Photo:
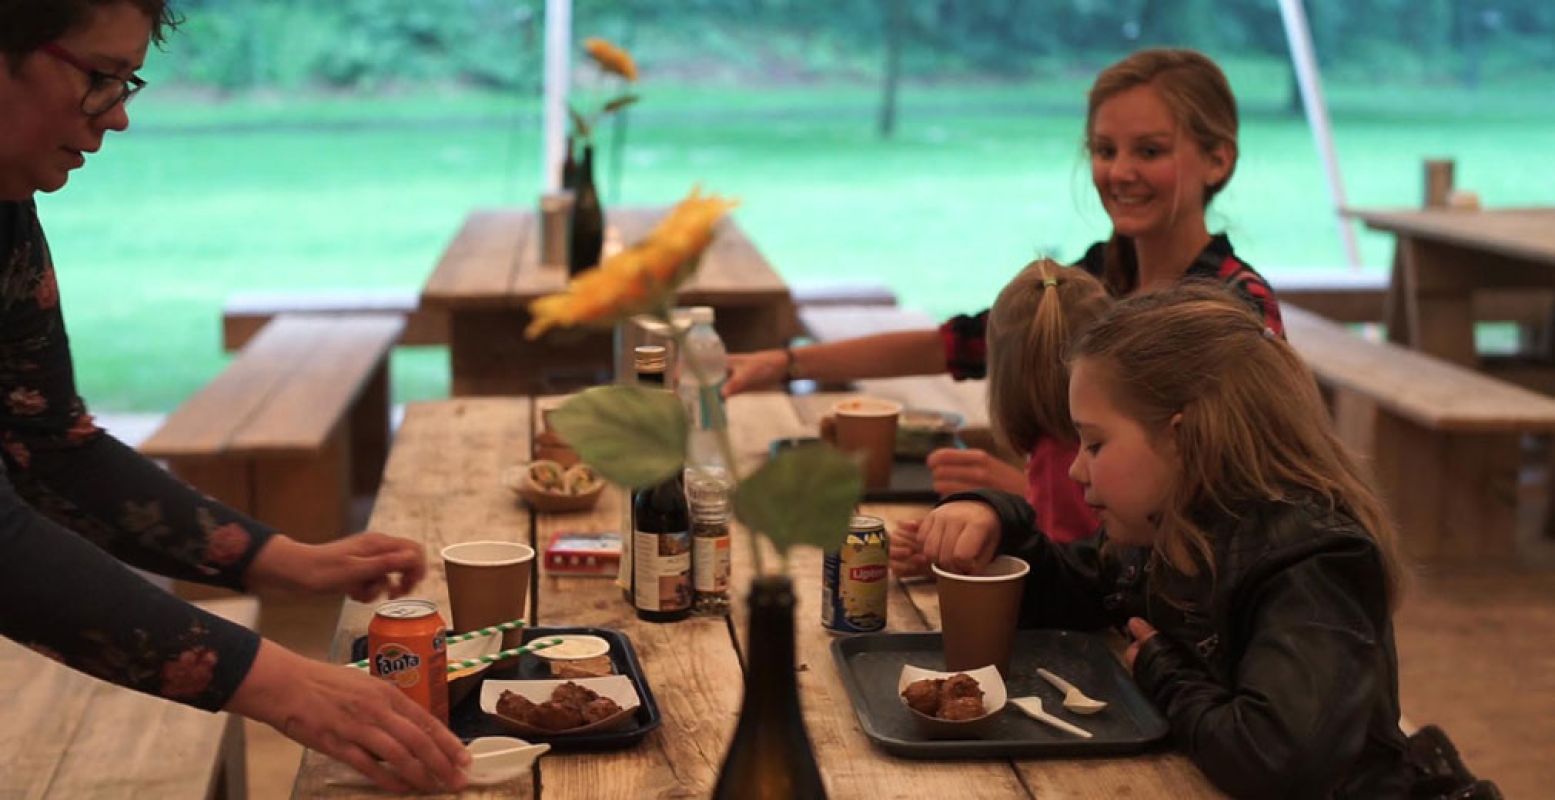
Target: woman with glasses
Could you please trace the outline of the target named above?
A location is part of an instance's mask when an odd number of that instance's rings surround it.
[[[136,75],[149,49],[175,22],[164,0],[0,0],[0,461],[0,634],[106,681],[209,710],[225,709],[269,724],[291,738],[347,762],[389,790],[457,788],[465,782],[459,768],[468,760],[458,739],[395,688],[362,672],[306,659],[152,586],[119,562],[175,578],[243,590],[281,589],[347,593],[359,600],[408,592],[426,570],[421,547],[409,541],[369,532],[318,547],[302,544],[182,484],[95,425],[76,389],[52,260],[34,202],[36,193],[58,191],[112,131],[124,131],[129,123],[126,105],[146,83]]]

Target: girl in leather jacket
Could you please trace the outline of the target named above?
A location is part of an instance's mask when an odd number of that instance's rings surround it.
[[[1333,433],[1315,382],[1297,354],[1239,301],[1218,286],[1184,285],[1125,299],[1081,336],[1070,352],[1069,406],[1082,447],[1070,470],[1104,527],[1094,538],[1059,546],[1034,529],[1031,508],[1019,497],[987,489],[948,497],[924,520],[917,534],[925,556],[942,568],[974,573],[1000,552],[1029,561],[1021,614],[1023,626],[1087,629],[1125,626],[1133,639],[1124,656],[1136,680],[1169,721],[1174,741],[1220,789],[1239,797],[1407,797],[1412,778],[1399,725],[1397,666],[1391,618],[1403,583],[1393,528],[1376,493]]]

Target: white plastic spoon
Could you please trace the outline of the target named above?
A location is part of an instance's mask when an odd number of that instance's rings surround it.
[[[1043,709],[1041,699],[1035,696],[1011,698],[1010,703],[1032,718],[1076,736],[1087,739],[1092,738],[1092,734],[1084,729],[1051,715]]]
[[[1063,705],[1066,709],[1076,714],[1087,715],[1096,713],[1106,708],[1109,703],[1088,697],[1079,689],[1063,678],[1043,668],[1037,668],[1036,673],[1064,694]]]

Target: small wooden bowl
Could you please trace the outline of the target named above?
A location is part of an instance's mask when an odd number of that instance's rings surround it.
[[[556,462],[564,468],[568,468],[582,462],[581,457],[569,444],[556,433],[548,431],[536,435],[534,442],[534,459],[539,460],[551,460]]]
[[[504,485],[521,497],[530,508],[543,513],[565,513],[591,510],[597,503],[605,487],[603,480],[584,493],[570,494],[544,489],[534,484],[529,477],[529,464],[511,466],[504,472],[502,478]]]

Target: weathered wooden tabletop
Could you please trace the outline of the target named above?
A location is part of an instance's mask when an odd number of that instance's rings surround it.
[[[472,212],[450,243],[421,291],[422,307],[448,313],[453,392],[456,396],[537,394],[586,370],[606,370],[612,359],[610,332],[571,330],[552,333],[533,343],[522,337],[530,318],[526,306],[537,298],[562,290],[567,280],[565,268],[540,266],[536,213],[517,209],[485,209]],[[789,288],[733,217],[721,221],[696,273],[678,292],[678,305],[711,305],[717,314],[717,328],[733,353],[780,346],[798,332],[798,322]],[[606,210],[607,236],[625,246],[643,238],[666,210],[622,208]]]
[[[1371,229],[1394,233],[1398,242],[1385,310],[1389,339],[1462,366],[1478,366],[1474,337],[1473,294],[1484,289],[1555,289],[1555,208],[1469,210],[1457,209],[1398,210],[1345,209],[1342,213],[1362,221]]]
[[[619,629],[632,641],[662,712],[664,724],[640,745],[621,751],[547,755],[539,761],[532,779],[462,794],[471,798],[558,797],[704,797],[710,793],[739,712],[742,678],[740,655],[746,615],[740,596],[729,619],[696,618],[671,625],[637,621],[612,579],[551,576],[541,565],[533,617],[542,625],[596,625]],[[895,758],[874,748],[862,732],[828,649],[834,639],[819,623],[821,556],[815,548],[797,548],[788,566],[799,599],[796,623],[799,682],[808,730],[830,794],[834,798],[1003,797],[1215,797],[1215,791],[1185,757],[1169,752],[1119,759],[931,762]],[[609,489],[596,509],[585,513],[529,516],[497,481],[500,467],[523,459],[533,421],[532,403],[517,399],[471,399],[412,405],[399,432],[371,525],[374,530],[424,540],[434,563],[436,549],[449,542],[500,537],[542,545],[560,531],[618,531],[623,494]],[[743,467],[757,465],[773,438],[815,433],[809,409],[827,406],[832,398],[812,397],[797,405],[788,395],[771,393],[736,396],[730,404],[731,434]],[[890,629],[902,631],[932,630],[939,624],[938,603],[932,584],[893,584],[890,593]],[[296,797],[372,797],[371,792],[324,785],[322,756],[307,753],[296,786]],[[343,647],[366,630],[370,607],[347,603],[336,642]],[[738,584],[752,573],[747,536],[737,526],[734,569]],[[922,515],[924,506],[868,505],[862,510],[894,521]],[[421,593],[448,608],[442,568],[435,562]]]

